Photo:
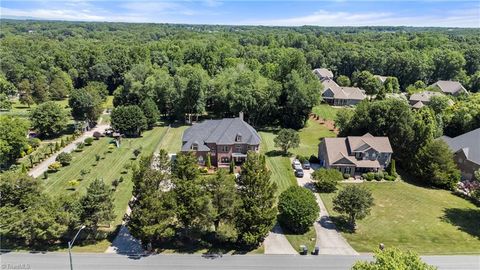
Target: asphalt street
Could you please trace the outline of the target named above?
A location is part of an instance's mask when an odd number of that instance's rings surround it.
[[[200,255],[154,255],[142,257],[129,256],[116,254],[95,254],[73,253],[73,269],[83,270],[100,269],[112,270],[141,269],[222,269],[317,269],[349,269],[356,260],[366,260],[371,259],[370,255],[321,255],[317,256],[285,255],[225,255],[221,258],[213,259],[204,258]],[[9,269],[56,270],[69,269],[68,253],[27,253],[11,252],[0,255],[1,261],[1,269]],[[427,256],[423,258],[426,262],[439,267],[440,270],[480,270],[480,256]]]

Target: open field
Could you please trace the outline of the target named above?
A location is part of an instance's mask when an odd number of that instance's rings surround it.
[[[370,216],[358,222],[357,232],[353,234],[344,232],[342,234],[355,249],[360,252],[370,252],[377,247],[379,243],[383,243],[388,247],[397,247],[403,249],[413,250],[421,254],[445,254],[480,253],[480,209],[468,201],[452,194],[448,191],[431,189],[417,186],[404,182],[384,182],[380,183],[361,183],[373,193],[375,203]],[[332,198],[335,194],[320,194],[330,214],[335,218],[339,215],[332,210]]]
[[[312,113],[313,113],[320,116],[322,118],[328,120],[335,120],[336,114],[343,109],[337,108],[335,108],[327,104],[321,104],[317,106],[316,105],[313,109],[312,107]]]
[[[278,153],[279,149],[274,147],[273,139],[276,137],[275,133],[262,131],[263,132],[259,132],[262,141],[260,147],[261,152],[266,155],[266,160],[267,166],[272,173],[271,178],[277,185],[278,187],[277,195],[289,187],[296,184],[296,180],[293,174],[291,167],[289,158]]]
[[[298,148],[290,149],[290,151],[296,155],[300,155],[310,157],[308,156],[312,155],[318,156],[318,145],[321,139],[325,137],[334,137],[337,135],[331,131],[326,127],[315,122],[309,119],[305,127],[299,131],[300,139],[300,144]]]
[[[76,188],[76,192],[83,194],[92,180],[100,178],[110,185],[114,179],[123,178],[123,182],[119,184],[114,196],[115,200],[115,210],[116,218],[111,227],[113,229],[116,225],[120,224],[128,202],[131,197],[132,183],[130,178],[131,172],[123,167],[134,162],[132,151],[141,146],[143,156],[153,152],[165,133],[166,127],[157,127],[152,130],[144,132],[141,138],[123,139],[120,148],[113,149],[111,153],[108,153],[108,146],[111,138],[102,138],[91,145],[84,148],[83,152],[73,152],[73,158],[70,165],[62,168],[57,173],[49,173],[49,177],[45,181],[41,176],[39,180],[44,182],[46,191],[55,194],[64,194],[67,192],[73,192],[68,183],[71,180],[83,179]],[[94,158],[97,154],[101,156],[98,165]],[[82,177],[81,173],[82,169],[88,173]]]

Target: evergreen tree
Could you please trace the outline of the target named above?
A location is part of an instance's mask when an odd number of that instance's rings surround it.
[[[159,111],[156,104],[155,103],[151,98],[146,98],[141,104],[141,108],[146,118],[148,129],[152,129],[159,119]]]
[[[237,180],[238,192],[241,205],[238,209],[236,224],[239,235],[239,239],[240,243],[248,247],[254,247],[261,243],[273,226],[277,210],[275,204],[276,199],[275,195],[277,188],[276,184],[270,181],[270,172],[262,161],[261,155],[253,152],[248,152],[247,161],[243,164],[241,173]]]
[[[102,179],[95,179],[87,188],[87,193],[81,198],[82,212],[81,217],[82,223],[86,225],[88,229],[95,233],[97,230],[99,225],[104,224],[108,224],[115,218],[113,201],[113,194],[111,189],[104,183]]]
[[[181,152],[177,154],[177,155],[175,160],[172,165],[172,175],[178,179],[187,180],[193,180],[198,178],[199,172],[197,162],[197,158],[193,152]]]

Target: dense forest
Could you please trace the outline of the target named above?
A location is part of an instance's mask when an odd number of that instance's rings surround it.
[[[105,96],[107,90],[115,96],[114,105],[139,105],[146,100],[155,102],[161,114],[180,119],[187,114],[204,115],[207,111],[212,116],[232,116],[243,110],[247,119],[254,125],[277,125],[296,128],[302,127],[312,107],[320,102],[319,91],[322,87],[311,73],[312,68],[326,67],[332,70],[336,76],[345,75],[351,78],[355,71],[369,71],[373,74],[397,77],[402,91],[419,80],[427,85],[439,79],[459,80],[466,88],[474,92],[480,89],[480,29],[468,29],[382,27],[344,28],[227,26],[59,22],[2,20],[0,51],[1,70],[0,83],[4,95],[20,94],[20,100],[26,104],[41,103],[51,99],[62,99],[77,89],[89,86]]]

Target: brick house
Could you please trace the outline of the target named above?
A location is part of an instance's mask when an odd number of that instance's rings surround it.
[[[375,137],[368,133],[362,136],[353,136],[333,138],[324,138],[319,145],[318,155],[321,165],[326,168],[334,168],[344,173],[352,175],[372,171],[374,172],[383,170],[390,164],[393,151],[389,141],[388,137]]]
[[[225,118],[217,120],[206,120],[200,123],[195,124],[184,131],[182,139],[182,152],[195,152],[200,165],[204,165],[207,159],[207,155],[210,155],[211,163],[213,166],[222,167],[228,166],[232,160],[237,164],[243,163],[247,156],[247,151],[253,151],[258,152],[260,145],[260,137],[254,128],[243,120],[243,116],[241,113],[239,118]]]

